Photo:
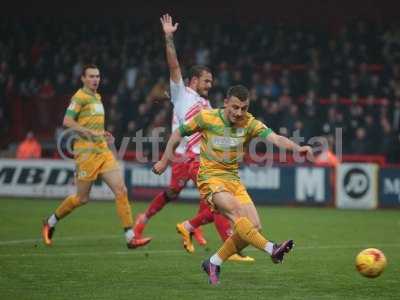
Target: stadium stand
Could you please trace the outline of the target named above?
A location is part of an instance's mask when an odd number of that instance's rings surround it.
[[[343,128],[343,150],[344,154],[381,155],[390,163],[399,163],[400,137],[400,27],[393,25],[383,25],[368,21],[358,20],[333,27],[278,23],[234,26],[228,22],[208,24],[196,21],[185,24],[177,35],[176,42],[182,65],[205,64],[210,66],[214,73],[214,86],[210,98],[214,106],[221,106],[228,85],[242,83],[251,88],[252,112],[279,133],[290,136],[298,129],[306,139],[318,135],[334,135],[337,127]],[[94,23],[77,21],[59,22],[48,20],[25,20],[18,23],[2,18],[0,25],[0,122],[1,149],[7,149],[20,142],[29,130],[33,130],[43,145],[43,156],[53,156],[55,147],[54,137],[72,92],[79,86],[79,77],[83,64],[93,61],[100,66],[102,73],[101,92],[106,103],[107,125],[120,142],[122,137],[143,129],[144,135],[160,125],[170,129],[171,109],[167,99],[168,77],[159,25],[157,22],[119,21]]]

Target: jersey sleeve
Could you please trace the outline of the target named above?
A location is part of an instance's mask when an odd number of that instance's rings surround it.
[[[83,102],[81,99],[72,97],[70,104],[67,109],[65,115],[66,116],[68,116],[74,119],[76,119],[80,112],[84,103]]]
[[[182,101],[185,93],[186,88],[184,84],[182,77],[178,83],[177,83],[172,80],[170,80],[171,102],[175,105],[179,102]]]
[[[179,126],[179,129],[181,136],[189,136],[197,132],[198,132],[202,131],[205,127],[204,118],[204,111],[201,111],[190,120],[187,122]]]
[[[261,137],[262,138],[267,138],[273,131],[272,129],[268,127],[263,123],[258,120],[254,119],[253,119],[250,125],[250,127],[249,134],[251,138]]]

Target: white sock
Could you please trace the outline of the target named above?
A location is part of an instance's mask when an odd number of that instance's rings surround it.
[[[134,233],[132,229],[129,229],[125,231],[125,237],[127,242],[129,243],[134,237]]]
[[[224,262],[222,260],[217,253],[215,254],[212,256],[211,255],[210,262],[213,264],[219,266]]]
[[[193,232],[195,228],[188,222],[190,221],[185,221],[183,224],[184,228],[190,232]]]
[[[47,222],[50,227],[55,227],[56,223],[57,225],[58,220],[55,215],[56,214],[52,214],[48,219],[48,221]]]
[[[267,242],[267,243],[264,249],[265,251],[272,255],[273,250],[273,246],[274,244],[270,242]]]

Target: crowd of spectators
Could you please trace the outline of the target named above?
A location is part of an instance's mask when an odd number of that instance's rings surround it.
[[[290,136],[297,130],[307,139],[316,135],[335,135],[335,128],[343,128],[343,153],[370,154],[383,154],[392,162],[399,161],[400,137],[400,27],[386,26],[360,21],[351,22],[335,29],[319,27],[278,24],[246,24],[228,23],[212,24],[179,20],[181,24],[175,38],[179,59],[184,69],[194,64],[206,64],[212,68],[214,76],[214,87],[210,94],[210,99],[214,107],[222,105],[225,92],[228,86],[239,83],[248,86],[251,91],[251,111],[277,132]],[[168,69],[165,62],[163,37],[158,23],[143,23],[132,21],[107,21],[101,22],[42,20],[17,22],[5,19],[0,21],[0,130],[3,134],[11,124],[7,117],[7,95],[16,94],[23,98],[35,97],[45,99],[58,95],[70,96],[80,85],[79,78],[83,65],[87,63],[95,63],[101,68],[102,80],[100,91],[106,98],[107,126],[119,139],[123,136],[132,136],[138,130],[143,129],[145,134],[155,127],[165,126],[169,129],[171,121],[171,107],[165,93],[168,89]]]

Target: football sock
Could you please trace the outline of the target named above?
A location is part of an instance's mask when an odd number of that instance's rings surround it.
[[[222,246],[217,252],[216,254],[221,261],[223,262],[227,260],[228,258],[234,254],[239,252],[243,249],[248,246],[247,242],[243,241],[238,234],[239,233],[234,233],[226,240]]]
[[[238,253],[249,245],[249,243],[245,241],[240,237],[238,233],[235,233],[231,235],[231,237],[235,244],[237,252]]]
[[[223,261],[219,256],[218,254],[213,254],[215,255],[211,256],[210,261],[212,264],[220,266],[223,262]]]
[[[214,218],[214,224],[217,231],[222,240],[223,241],[227,240],[232,234],[232,231],[230,221],[225,217],[222,214],[216,213],[213,214]]]
[[[236,220],[234,227],[236,231],[242,240],[263,251],[265,251],[266,246],[268,241],[265,238],[253,225],[246,217],[242,217]]]
[[[81,203],[79,199],[76,195],[70,195],[59,205],[55,211],[55,214],[59,220],[63,218],[73,211],[76,208],[84,204],[85,203]]]
[[[48,218],[47,222],[50,227],[55,227],[56,223],[57,225],[58,219],[55,214],[53,214]]]
[[[165,205],[168,201],[167,200],[166,194],[165,192],[161,192],[153,199],[145,213],[145,214],[148,220],[149,219],[160,211]]]
[[[117,195],[116,200],[116,206],[118,215],[121,221],[124,228],[132,228],[133,224],[133,220],[132,216],[131,207],[126,193],[124,193],[120,195]]]
[[[274,244],[268,241],[264,249],[265,251],[272,255],[273,250],[273,246]]]
[[[129,243],[134,237],[134,233],[132,228],[130,227],[131,228],[127,228],[123,229],[125,230],[125,237],[127,242]]]

